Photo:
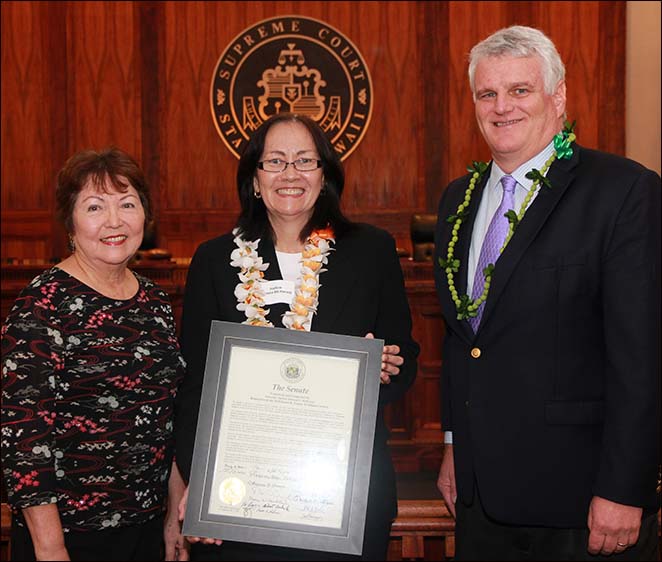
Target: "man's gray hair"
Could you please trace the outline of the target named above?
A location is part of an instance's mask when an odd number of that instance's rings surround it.
[[[558,83],[565,78],[565,67],[553,42],[540,30],[530,27],[515,25],[497,31],[473,47],[469,56],[469,67],[468,71],[471,90],[475,98],[475,73],[478,62],[484,58],[489,57],[509,56],[514,57],[527,57],[536,56],[540,59],[545,91],[549,95],[553,94]]]

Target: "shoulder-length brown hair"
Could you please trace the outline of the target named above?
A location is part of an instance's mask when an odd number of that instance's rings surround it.
[[[150,193],[143,172],[135,160],[126,153],[115,147],[109,147],[98,152],[93,150],[83,150],[70,157],[57,175],[56,190],[56,209],[58,217],[63,223],[69,233],[73,232],[73,211],[78,196],[87,183],[91,181],[95,187],[101,191],[107,191],[106,180],[110,181],[114,188],[123,193],[128,190],[129,184],[136,189],[143,207],[145,215],[145,227],[152,221],[152,209]]]

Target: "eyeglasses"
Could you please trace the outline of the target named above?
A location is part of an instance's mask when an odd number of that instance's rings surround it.
[[[294,169],[300,172],[310,172],[320,168],[323,164],[321,160],[306,158],[300,158],[294,161],[290,162],[285,161],[279,158],[274,158],[258,162],[257,167],[267,172],[282,172],[286,170],[289,165],[293,165]]]

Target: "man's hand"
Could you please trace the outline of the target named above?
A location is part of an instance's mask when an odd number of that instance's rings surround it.
[[[599,554],[608,555],[615,553],[620,553],[637,542],[639,536],[642,514],[642,508],[617,503],[594,495],[590,505],[587,524],[590,531],[588,543],[588,552],[593,555]]]
[[[437,487],[441,493],[448,509],[454,518],[456,517],[455,505],[457,498],[456,484],[454,467],[453,448],[452,444],[445,444],[443,454],[442,461],[437,482]]]

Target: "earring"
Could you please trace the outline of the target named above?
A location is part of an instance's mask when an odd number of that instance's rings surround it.
[[[69,235],[68,246],[69,250],[72,254],[75,252],[76,248],[75,242],[73,236],[71,235]]]
[[[260,192],[256,190],[254,190],[254,197],[257,199],[261,199],[262,197]]]

